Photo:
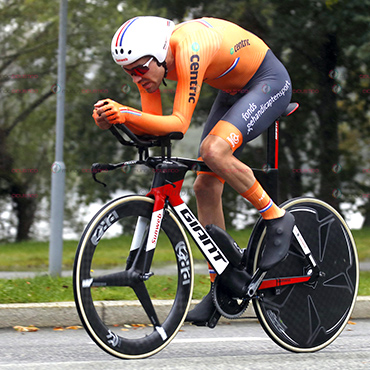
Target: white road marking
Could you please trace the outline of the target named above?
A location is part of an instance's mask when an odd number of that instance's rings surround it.
[[[230,342],[255,341],[261,341],[270,340],[269,338],[257,337],[222,337],[218,338],[191,338],[175,339],[170,343],[204,343],[223,342]]]

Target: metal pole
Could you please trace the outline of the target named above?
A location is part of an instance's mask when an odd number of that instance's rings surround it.
[[[56,124],[56,135],[55,158],[52,168],[51,203],[51,216],[49,254],[49,274],[52,276],[60,276],[62,269],[63,237],[64,201],[65,177],[65,165],[63,161],[64,122],[65,86],[66,67],[65,69],[67,28],[67,10],[68,0],[60,0],[59,38],[58,55],[58,85],[56,89],[57,97]]]

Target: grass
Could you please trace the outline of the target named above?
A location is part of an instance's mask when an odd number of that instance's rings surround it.
[[[27,271],[40,272],[40,275],[32,279],[14,279],[10,280],[0,279],[0,303],[54,302],[59,301],[73,301],[72,278],[53,278],[44,274],[48,271],[49,243],[31,241],[22,243],[0,244],[0,271]],[[99,246],[104,242],[99,258],[99,268],[105,268],[113,267],[122,260],[122,245],[128,242],[124,236],[106,240],[102,240]],[[152,293],[156,299],[168,299],[172,295],[175,288],[175,284],[171,276],[153,276],[150,280]],[[370,260],[370,228],[353,231],[357,247],[360,261]],[[63,248],[63,256],[62,267],[63,271],[72,270],[78,242],[72,241],[65,241]],[[99,300],[135,299],[132,293],[122,294],[122,289],[111,288],[105,289],[100,288],[94,293]],[[194,298],[199,299],[209,291],[209,276],[196,275],[194,290]],[[370,271],[361,271],[360,279],[359,295],[370,295]],[[251,230],[230,232],[234,238],[242,248],[247,246]],[[166,263],[170,246],[161,244],[161,248],[157,248],[155,260],[159,263]],[[205,261],[198,249],[192,244],[193,257],[195,261]]]
[[[25,303],[62,302],[73,301],[72,277],[53,278],[47,275],[41,276],[41,275],[31,279],[16,279],[10,280],[0,279],[0,304]],[[172,276],[154,276],[149,280],[150,284],[148,287],[154,299],[172,299],[175,293],[176,283]],[[93,294],[95,300],[135,300],[136,297],[130,288],[98,288]],[[195,275],[194,293],[192,298],[201,299],[209,290],[209,275]],[[370,296],[370,271],[360,271],[360,283],[358,295],[362,296]]]
[[[370,271],[361,271],[360,274],[359,290],[358,295],[363,296],[370,296]]]
[[[16,279],[10,280],[0,279],[0,304],[25,303],[64,302],[73,301],[73,286],[71,277],[63,277],[53,278],[47,275],[41,275],[31,279]],[[176,289],[175,279],[171,276],[153,276],[147,283],[152,298],[157,299],[173,299]],[[137,300],[131,288],[120,288],[116,287],[106,288],[96,288],[93,294],[94,300]],[[195,279],[193,299],[201,299],[209,290],[209,275],[196,275]]]
[[[43,272],[48,271],[49,247],[49,242],[39,242],[32,241],[28,242],[24,242],[0,245],[0,271],[28,271]],[[126,245],[128,237],[124,236],[116,238],[102,240],[99,244],[99,258],[100,268],[107,268],[117,265],[117,261],[122,260],[122,245]],[[65,241],[63,247],[62,271],[72,270],[78,243],[77,241]],[[161,244],[161,248],[156,248],[156,261],[166,263],[170,243],[166,245]],[[195,260],[204,260],[201,253],[194,245],[192,246],[193,256]]]

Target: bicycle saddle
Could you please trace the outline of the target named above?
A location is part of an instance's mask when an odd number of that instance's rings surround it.
[[[285,110],[281,116],[284,117],[290,116],[292,114],[298,109],[299,105],[300,104],[296,103],[292,102],[294,103],[289,103]]]
[[[281,116],[288,116],[292,114],[298,109],[299,105],[299,104],[295,102],[291,102],[287,107],[284,112],[283,112]]]

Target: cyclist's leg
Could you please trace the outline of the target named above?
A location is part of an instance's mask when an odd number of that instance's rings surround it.
[[[204,160],[211,169],[218,175],[223,175],[225,180],[237,191],[253,205],[257,208],[265,220],[267,228],[266,237],[266,254],[260,265],[260,269],[266,271],[281,261],[288,253],[292,231],[294,224],[294,217],[276,205],[255,178],[251,169],[231,154],[231,150],[227,143],[220,137],[211,134],[210,139],[207,143],[206,153],[202,154]],[[209,216],[212,217],[212,211]]]
[[[222,194],[224,186],[224,180],[220,177],[213,173],[199,172],[194,184],[194,190],[196,195],[198,219],[202,225],[213,224],[225,229],[225,224],[222,203]],[[206,325],[216,309],[213,302],[212,289],[216,274],[211,265],[208,264],[211,284],[210,291],[195,308],[188,313],[185,321],[192,322],[197,325]],[[204,140],[215,125],[222,117],[232,105],[234,101],[233,97],[222,91],[220,91],[213,105],[204,128],[200,143]]]
[[[268,52],[264,61],[254,77],[246,87],[246,93],[238,99],[214,127],[203,141],[201,147],[201,154],[204,160],[210,168],[257,208],[266,221],[267,227],[267,245],[274,249],[263,262],[261,269],[267,270],[284,258],[287,252],[294,222],[294,218],[276,205],[256,180],[251,169],[237,158],[244,145],[258,136],[269,127],[276,118],[280,116],[290,101],[291,95],[291,85],[288,73],[272,52]]]
[[[291,86],[289,76],[285,69],[273,54],[269,52],[257,73],[241,92],[233,96],[224,92],[220,92],[213,106],[202,136],[201,153],[203,159],[217,176],[214,181],[206,181],[206,176],[198,176],[195,186],[198,208],[207,207],[207,216],[200,222],[214,223],[219,218],[220,208],[212,208],[213,201],[208,195],[213,192],[218,180],[222,182],[226,180],[232,187],[251,202],[261,213],[266,219],[272,219],[269,226],[268,239],[275,239],[279,235],[281,245],[290,245],[285,239],[290,238],[293,221],[289,214],[283,217],[284,211],[275,205],[256,180],[251,169],[237,158],[245,144],[260,135],[275,119],[281,115],[290,101],[291,95]],[[187,317],[187,321],[196,321],[198,315],[206,316],[211,314],[210,292],[195,310],[191,311]],[[288,250],[282,249],[264,266],[266,269],[280,261]],[[282,235],[277,234],[284,225],[286,230]],[[211,273],[211,283],[213,277]]]
[[[218,176],[227,182],[237,191],[249,200],[261,213],[264,218],[269,219],[276,218],[283,215],[284,211],[280,210],[271,203],[269,198],[261,187],[257,184],[252,171],[249,167],[237,159],[246,143],[254,139],[267,129],[276,118],[280,116],[290,102],[291,94],[291,85],[289,75],[284,67],[270,50],[253,78],[240,92],[233,96],[224,92],[220,92],[213,106],[202,137],[201,154],[204,160]],[[195,184],[207,191],[207,186],[204,186],[203,181]]]
[[[203,226],[212,223],[224,229],[225,227],[221,198],[225,181],[221,177],[209,172],[198,172],[194,185],[194,189],[197,201],[198,218]],[[201,144],[210,132],[217,123],[227,112],[235,101],[235,98],[223,91],[219,91],[218,95],[214,102],[204,127],[200,142]]]
[[[198,218],[202,225],[204,226],[212,223],[224,229],[225,229],[225,222],[223,212],[222,202],[222,198],[221,198],[224,186],[223,181],[222,182],[217,178],[213,176],[210,176],[204,173],[199,173],[194,184],[194,190],[196,195],[198,215]]]
[[[194,189],[196,197],[198,219],[202,225],[213,224],[225,230],[225,223],[222,202],[222,194],[225,181],[219,176],[214,173],[208,172],[198,172],[194,185]],[[234,97],[222,91],[219,91],[204,127],[200,142],[204,140],[215,125],[230,108],[235,101]],[[211,266],[209,265],[210,279],[213,283],[216,275]]]
[[[224,217],[222,207],[222,202],[221,198],[223,189],[224,179],[216,174],[211,172],[199,172],[194,184],[194,189],[197,201],[198,217],[199,220],[204,226],[211,223],[225,229]],[[231,95],[223,91],[219,91],[204,127],[200,142],[201,144],[207,137],[208,139],[210,133],[215,126],[235,103],[240,97],[239,95]],[[247,90],[243,89],[244,93]]]

